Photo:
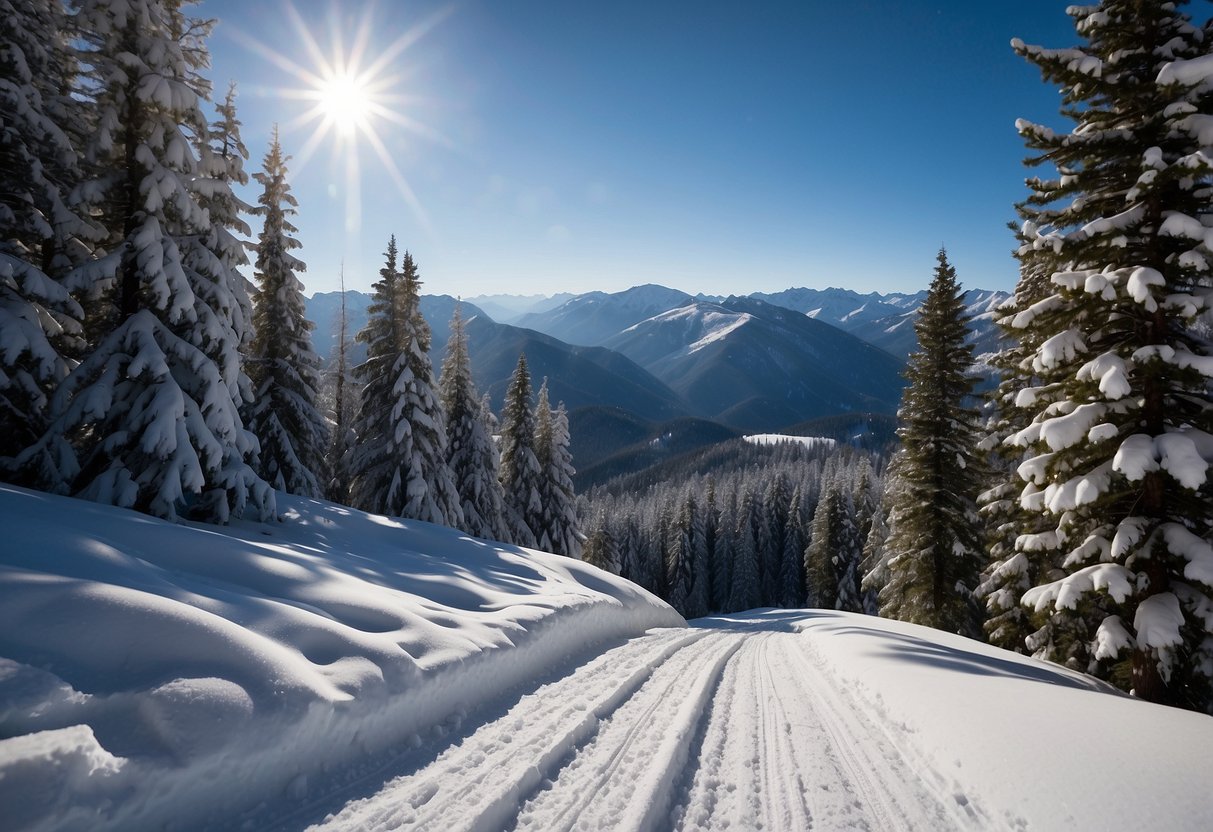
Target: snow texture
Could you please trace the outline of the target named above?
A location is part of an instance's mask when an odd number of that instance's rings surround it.
[[[614,828],[708,830],[1083,828],[1203,828],[1213,810],[1207,779],[1213,724],[1206,716],[1134,701],[1083,675],[962,638],[899,622],[824,610],[762,610],[683,623],[669,608],[631,584],[573,560],[480,541],[424,523],[401,523],[327,503],[279,495],[288,523],[182,527],[110,507],[0,487],[7,546],[0,553],[0,751],[0,797],[6,829],[287,828],[338,830]],[[1137,628],[1165,641],[1170,619],[1162,608]],[[1120,775],[1125,744],[1134,750],[1135,789],[1125,789]],[[1124,646],[1128,634],[1107,622],[1100,635],[1112,650]]]
[[[606,642],[684,623],[668,606],[627,582],[574,560],[469,538],[455,531],[418,522],[407,523],[279,493],[280,524],[176,525],[110,507],[0,485],[6,542],[0,549],[0,738],[0,795],[5,829],[125,829],[226,824],[233,812],[292,793],[302,798],[330,772],[398,749],[435,726]]]

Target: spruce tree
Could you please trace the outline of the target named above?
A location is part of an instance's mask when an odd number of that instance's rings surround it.
[[[472,379],[465,324],[457,304],[450,323],[450,333],[440,379],[440,398],[446,414],[448,462],[462,506],[463,530],[476,537],[507,541],[510,533],[504,522],[502,489],[498,478],[498,453],[485,420],[483,408]]]
[[[235,111],[235,85],[231,84],[223,102],[217,106],[217,118],[205,134],[196,138],[199,160],[198,175],[192,183],[200,204],[211,220],[206,233],[181,237],[183,266],[194,273],[193,284],[199,288],[195,310],[197,314],[195,342],[217,365],[231,396],[238,406],[245,407],[253,401],[252,387],[242,362],[242,355],[247,355],[253,339],[252,309],[249,282],[238,270],[249,263],[241,237],[248,237],[251,231],[240,215],[256,211],[237,196],[232,188],[248,184],[248,176],[243,167],[249,155],[240,135],[241,124]]]
[[[288,158],[283,156],[276,129],[261,170],[254,177],[263,188],[254,213],[264,220],[256,248],[255,278],[258,288],[254,296],[253,335],[247,367],[253,387],[253,400],[247,407],[247,423],[260,441],[259,471],[275,488],[315,499],[323,495],[324,461],[329,438],[326,422],[317,407],[320,360],[312,348],[310,332],[314,325],[305,318],[303,287],[295,273],[306,270],[304,263],[290,253],[301,245],[291,234],[297,230],[290,221],[297,204],[286,179]]]
[[[799,509],[802,498],[801,486],[797,485],[789,500],[786,525],[779,567],[777,605],[787,608],[797,608],[803,606],[804,596],[803,554],[806,547],[802,515]]]
[[[458,528],[463,522],[462,507],[446,457],[445,415],[434,388],[432,367],[429,357],[430,331],[420,312],[420,282],[415,262],[406,250],[397,269],[395,237],[391,238],[366,329],[358,337],[368,343],[368,360],[354,370],[365,386],[357,431],[359,446],[354,456],[355,500],[364,509]]]
[[[174,519],[184,510],[199,518],[222,522],[251,504],[262,517],[273,512],[273,492],[249,467],[257,442],[245,429],[216,357],[238,348],[231,312],[239,303],[191,259],[192,243],[211,234],[212,226],[200,189],[208,174],[196,152],[208,128],[199,106],[210,86],[196,71],[207,62],[204,40],[209,23],[184,20],[178,4],[147,0],[117,4],[80,0],[75,18],[88,75],[82,94],[95,115],[85,154],[96,176],[84,186],[95,216],[106,229],[105,256],[79,266],[66,280],[98,300],[90,324],[94,347],[57,389],[50,406],[49,426],[42,439],[17,461],[38,467],[45,487]]]
[[[888,580],[880,592],[881,615],[975,637],[981,636],[981,615],[973,596],[985,558],[975,501],[980,488],[977,460],[978,414],[969,402],[975,382],[968,373],[972,363],[972,346],[966,343],[967,322],[961,289],[944,250],[940,250],[934,278],[914,326],[920,347],[911,357],[905,374],[910,384],[903,393],[899,416],[898,486],[889,513],[889,533],[884,545],[888,554]]]
[[[711,572],[712,590],[711,609],[720,612],[729,612],[736,611],[733,605],[732,589],[735,552],[734,518],[736,514],[736,502],[732,502],[717,514],[717,523],[713,546]]]
[[[337,326],[336,340],[325,379],[326,398],[329,404],[330,442],[327,452],[325,468],[329,480],[325,488],[325,499],[342,504],[350,503],[350,490],[353,479],[352,456],[357,441],[354,426],[359,409],[359,390],[353,379],[349,358],[350,340],[343,266],[339,275],[341,303]]]
[[[531,402],[531,384],[525,354],[521,354],[506,394],[502,416],[500,472],[506,519],[511,541],[519,545],[533,547],[537,544],[535,528],[542,529],[542,506],[541,499],[543,474],[534,451],[535,415]]]
[[[787,477],[781,472],[776,472],[770,479],[764,495],[764,504],[766,508],[766,522],[760,540],[763,605],[780,607],[784,593],[781,583],[783,554],[786,541],[787,505],[790,497]]]
[[[621,561],[619,548],[615,538],[610,529],[605,514],[600,512],[596,518],[591,532],[586,541],[582,558],[585,562],[604,570],[616,574],[621,574]]]
[[[399,509],[399,503],[388,498],[399,489],[398,451],[393,416],[397,403],[395,368],[400,357],[404,326],[402,319],[403,302],[396,241],[392,235],[385,253],[386,264],[380,270],[380,280],[375,283],[366,325],[355,337],[367,346],[367,360],[353,369],[354,380],[362,387],[355,425],[356,444],[351,453],[350,504],[365,511],[393,516]]]
[[[734,537],[734,557],[730,588],[729,605],[732,611],[743,611],[759,607],[762,602],[760,577],[759,572],[758,530],[763,521],[761,506],[751,490],[747,489],[741,495]]]
[[[12,458],[35,443],[46,428],[49,397],[74,364],[73,357],[80,352],[83,310],[59,282],[69,267],[80,261],[101,231],[79,213],[71,192],[82,177],[81,160],[71,127],[84,114],[79,101],[65,92],[70,88],[72,65],[68,52],[68,19],[60,2],[0,0],[0,17],[6,24],[0,39],[0,165],[0,245],[0,476],[9,481],[37,483],[38,475],[16,471]]]
[[[1071,612],[1034,613],[1022,604],[1023,594],[1060,563],[1057,552],[1030,545],[1022,549],[1017,544],[1035,539],[1030,536],[1048,530],[1040,513],[1027,511],[1018,499],[1022,484],[1014,473],[1025,458],[1025,450],[1013,443],[1014,436],[1029,425],[1034,415],[1031,408],[1018,405],[1019,390],[1041,386],[1052,373],[1033,368],[1032,356],[1041,344],[1042,334],[1015,329],[1012,322],[1022,312],[1053,294],[1042,257],[1032,254],[1030,246],[1020,252],[1021,277],[1011,298],[999,310],[998,324],[1002,347],[992,361],[1000,381],[987,397],[988,419],[979,448],[988,479],[978,499],[989,559],[975,594],[985,603],[987,616],[984,627],[988,640],[996,646],[1083,669],[1090,665],[1089,639]]]
[[[1213,673],[1213,486],[1209,481],[1212,355],[1199,327],[1209,327],[1211,290],[1208,215],[1213,135],[1204,127],[1213,108],[1208,31],[1193,26],[1178,4],[1108,0],[1098,5],[1070,7],[1081,42],[1076,48],[1046,49],[1014,42],[1015,51],[1039,68],[1046,83],[1063,88],[1063,115],[1075,125],[1067,134],[1021,120],[1017,127],[1034,155],[1028,163],[1054,167],[1058,174],[1029,179],[1030,196],[1018,207],[1023,220],[1021,257],[1040,262],[1051,283],[1049,296],[1021,311],[1011,324],[1033,345],[1032,366],[1048,378],[1019,392],[1016,402],[1031,413],[1031,422],[1012,438],[1029,456],[1018,468],[1021,506],[1044,520],[1044,531],[1028,530],[1016,548],[1045,551],[1060,574],[1038,575],[1023,600],[1037,610],[1069,611],[1082,624],[1095,652],[1089,669],[1151,701],[1211,709],[1210,677]]]
[[[852,564],[857,543],[852,508],[840,477],[832,476],[828,484],[824,486],[813,517],[809,543],[803,555],[808,606],[826,609],[855,609],[854,593],[847,582],[855,580]]]
[[[555,409],[551,409],[546,379],[541,386],[536,409],[535,455],[542,472],[540,494],[541,516],[539,520],[540,529],[535,529],[539,548],[571,557],[580,557],[582,543],[576,511],[576,500],[572,477],[574,473],[570,451],[567,415],[562,404]]]
[[[708,548],[708,536],[707,517],[704,508],[696,503],[693,494],[689,494],[685,504],[689,516],[691,531],[690,568],[691,584],[687,599],[687,618],[698,618],[709,614],[711,610],[711,590],[710,558]]]

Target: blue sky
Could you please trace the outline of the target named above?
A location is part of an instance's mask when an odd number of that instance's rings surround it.
[[[397,111],[422,129],[412,130],[380,118],[373,126],[415,198],[409,200],[365,139],[356,142],[361,175],[350,177],[348,149],[327,138],[290,177],[299,205],[298,224],[308,292],[333,290],[343,261],[347,288],[369,290],[391,233],[417,259],[426,292],[460,295],[609,290],[652,281],[693,292],[740,293],[804,286],[902,292],[926,287],[941,243],[947,246],[964,286],[1009,289],[1017,278],[1007,223],[1024,191],[1023,147],[1012,125],[1018,116],[1056,124],[1059,98],[1007,45],[1012,37],[1058,47],[1077,42],[1063,1],[998,2],[652,2],[572,3],[531,0],[439,2],[294,2],[297,15],[325,54],[350,43],[364,15],[373,22],[364,65],[403,35],[418,34],[387,66]],[[309,104],[282,92],[310,86],[267,57],[267,49],[310,71],[317,65],[281,2],[207,0],[198,10],[220,21],[210,43],[216,90],[235,79],[251,171],[259,168],[274,122],[282,124],[284,150],[298,157],[317,125],[296,123]]]

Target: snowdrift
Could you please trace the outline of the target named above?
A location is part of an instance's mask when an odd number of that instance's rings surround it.
[[[419,735],[506,695],[513,688],[649,628],[685,626],[675,611],[641,589],[578,561],[476,539],[445,528],[370,515],[329,503],[278,495],[284,523],[223,526],[174,525],[124,510],[0,485],[0,800],[6,829],[122,829],[223,823],[260,804],[305,799],[318,788],[331,788],[334,773],[417,742]]]
[[[853,707],[871,724],[880,726],[907,766],[898,773],[903,781],[921,780],[939,795],[950,795],[973,828],[1084,830],[1133,829],[1197,830],[1213,828],[1213,794],[1208,787],[1213,764],[1213,720],[1209,716],[1141,701],[1089,676],[958,636],[906,623],[841,612],[769,610],[764,616],[770,627],[801,633],[820,671],[834,689],[847,691]]]

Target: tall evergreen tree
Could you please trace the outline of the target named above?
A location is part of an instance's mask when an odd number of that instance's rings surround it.
[[[779,606],[783,595],[781,581],[783,552],[786,541],[787,507],[790,497],[787,477],[781,472],[776,472],[770,479],[764,495],[764,504],[766,508],[765,528],[760,538],[763,603],[768,606]]]
[[[833,476],[823,489],[813,517],[809,544],[804,553],[805,575],[808,602],[810,606],[825,609],[857,610],[856,597],[857,593],[850,585],[856,581],[854,565],[858,540],[856,533],[852,506],[840,476]]]
[[[545,379],[541,387],[536,408],[536,430],[534,442],[536,457],[542,473],[540,494],[541,516],[539,520],[540,529],[535,529],[538,545],[541,549],[572,557],[580,557],[582,544],[576,509],[576,499],[572,477],[575,472],[572,465],[567,415],[562,404],[555,409],[551,408]]]
[[[1020,504],[1046,521],[1045,530],[1021,536],[1019,547],[1047,551],[1062,574],[1035,576],[1040,585],[1024,594],[1026,604],[1076,613],[1094,644],[1093,670],[1149,700],[1205,709],[1213,708],[1213,546],[1213,484],[1209,482],[1212,355],[1196,325],[1208,326],[1213,271],[1207,238],[1213,137],[1204,126],[1213,107],[1209,68],[1210,31],[1193,26],[1178,4],[1107,0],[1097,5],[1070,7],[1082,43],[1074,49],[1046,49],[1014,42],[1015,51],[1039,68],[1045,81],[1063,89],[1063,115],[1076,124],[1068,134],[1020,120],[1017,127],[1035,156],[1028,163],[1051,165],[1059,175],[1029,179],[1031,194],[1019,207],[1026,242],[1020,252],[1051,274],[1051,294],[1018,314],[1012,324],[1031,339],[1033,368],[1049,375],[1044,383],[1020,391],[1016,401],[1032,413],[1031,423],[1012,439],[1030,454],[1017,470],[1024,482]]]
[[[431,333],[420,312],[420,282],[415,263],[406,250],[398,269],[395,237],[391,237],[366,328],[357,336],[368,344],[368,360],[354,371],[365,386],[357,431],[359,446],[354,455],[354,496],[360,508],[457,528],[464,522],[459,497],[447,462],[445,416],[435,391],[429,355]]]
[[[759,607],[762,602],[759,568],[758,531],[763,522],[762,508],[752,491],[747,489],[740,498],[734,541],[734,564],[731,577],[729,604],[733,611],[742,611]]]
[[[779,564],[777,605],[789,608],[801,607],[804,600],[803,554],[806,547],[802,515],[799,509],[802,498],[801,486],[797,485],[789,500],[786,526],[783,538],[783,549]]]
[[[972,363],[972,347],[968,343],[963,295],[945,252],[941,248],[934,277],[915,326],[920,348],[911,356],[905,375],[910,383],[903,394],[899,417],[898,486],[889,515],[889,533],[886,542],[889,577],[880,594],[881,615],[976,637],[981,636],[981,615],[973,596],[985,558],[975,501],[980,488],[977,453],[979,425],[977,412],[968,402],[975,383],[968,373]]]
[[[248,352],[253,338],[252,310],[249,281],[238,270],[249,263],[241,237],[248,237],[251,231],[240,215],[257,212],[234,193],[233,186],[248,184],[248,176],[243,167],[249,155],[240,135],[241,124],[235,111],[235,87],[233,83],[217,109],[218,118],[210,126],[207,133],[196,138],[199,160],[198,175],[191,183],[211,223],[205,232],[180,238],[183,266],[194,273],[193,284],[199,288],[195,306],[197,321],[194,341],[216,363],[234,401],[240,406],[247,406],[253,399],[251,380],[246,374],[241,355]]]
[[[734,499],[717,513],[716,528],[712,553],[712,591],[711,606],[713,610],[723,612],[735,611],[732,605],[733,566],[735,561],[734,530],[734,518],[736,514],[736,504]]]
[[[94,348],[55,391],[47,433],[19,462],[37,464],[47,488],[172,518],[185,509],[199,517],[223,522],[251,502],[263,517],[273,512],[273,493],[248,464],[256,449],[255,439],[244,428],[228,385],[213,356],[233,349],[234,329],[228,312],[239,304],[183,256],[183,244],[209,234],[212,226],[197,187],[204,174],[195,150],[208,129],[198,104],[210,89],[195,69],[205,64],[206,22],[185,22],[179,4],[145,0],[115,4],[94,0],[80,0],[75,17],[89,77],[83,88],[97,117],[86,151],[97,177],[85,187],[95,214],[107,230],[106,255],[79,267],[67,280],[104,300],[93,317]]]
[[[619,548],[615,538],[611,531],[605,515],[600,512],[596,518],[593,527],[584,547],[583,560],[601,569],[617,574],[621,574],[621,561]]]
[[[0,477],[17,482],[37,482],[38,475],[14,470],[12,458],[35,443],[46,428],[48,398],[73,365],[79,348],[83,311],[58,281],[88,248],[81,239],[96,239],[101,231],[83,218],[73,202],[73,188],[82,178],[80,155],[71,135],[70,122],[82,116],[81,103],[68,94],[72,62],[68,56],[68,20],[61,3],[50,0],[0,1],[0,17],[6,24],[0,39],[0,173],[0,257],[0,461]]]
[[[280,490],[313,498],[321,497],[325,455],[329,438],[326,422],[317,407],[320,360],[312,348],[310,332],[314,325],[305,318],[303,287],[296,275],[307,267],[290,252],[301,246],[291,235],[297,230],[290,221],[298,205],[289,188],[286,164],[276,130],[263,163],[263,171],[254,175],[263,188],[255,214],[263,218],[263,228],[258,239],[255,277],[258,287],[254,297],[253,336],[248,362],[254,395],[247,407],[247,423],[260,441],[259,469],[262,476]]]
[[[379,270],[380,278],[374,285],[367,323],[355,338],[367,346],[367,359],[352,370],[355,381],[362,387],[355,425],[357,443],[351,454],[351,504],[363,510],[392,516],[401,509],[397,494],[401,477],[398,460],[399,452],[393,417],[397,404],[395,368],[401,356],[404,334],[402,290],[396,241],[392,235],[385,253],[385,266]]]
[[[524,354],[520,356],[505,397],[501,438],[500,472],[506,519],[510,532],[511,541],[519,545],[534,547],[537,543],[535,528],[542,528],[542,471],[534,451],[535,415],[531,402],[530,376]]]
[[[325,488],[325,499],[342,504],[350,503],[353,477],[352,456],[357,441],[354,426],[358,413],[359,390],[353,379],[349,356],[350,340],[343,266],[339,275],[341,298],[336,337],[325,382],[326,398],[329,404],[330,442],[327,452],[325,468],[329,480]]]
[[[1075,616],[1068,610],[1047,615],[1030,611],[1021,601],[1026,591],[1061,562],[1057,552],[1034,546],[1021,550],[1016,544],[1048,529],[1039,513],[1026,510],[1018,498],[1023,486],[1014,472],[1025,459],[1025,449],[1015,446],[1013,438],[1033,421],[1032,408],[1018,405],[1019,390],[1038,387],[1053,373],[1033,367],[1032,356],[1047,336],[1016,329],[1012,324],[1019,314],[1052,294],[1046,263],[1028,247],[1021,252],[1021,277],[1012,296],[1000,309],[999,325],[1002,347],[991,362],[999,374],[999,384],[987,396],[989,415],[980,448],[988,480],[978,498],[989,558],[976,593],[986,606],[985,632],[990,643],[1008,649],[1084,669],[1090,664],[1089,640],[1079,622],[1066,623]]]
[[[498,476],[498,453],[484,418],[483,408],[472,379],[465,324],[457,304],[450,323],[450,333],[440,381],[440,397],[446,414],[448,461],[461,502],[464,521],[461,528],[473,536],[508,541],[509,531],[504,520],[502,491]]]

